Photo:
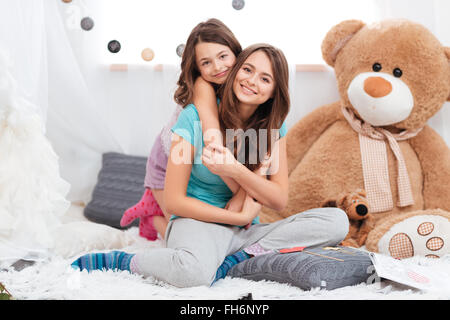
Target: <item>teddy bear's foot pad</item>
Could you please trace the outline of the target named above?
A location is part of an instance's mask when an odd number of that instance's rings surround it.
[[[443,255],[450,252],[450,222],[447,218],[435,215],[419,215],[407,219],[394,225],[380,240],[379,245],[380,252],[388,254],[393,257],[399,259],[409,258],[415,255],[420,255],[432,258],[438,258]]]

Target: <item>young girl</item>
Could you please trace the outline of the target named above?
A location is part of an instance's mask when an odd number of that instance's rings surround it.
[[[163,238],[170,216],[165,209],[163,195],[166,170],[171,141],[171,128],[175,123],[182,109],[190,103],[194,102],[197,107],[204,132],[217,132],[219,128],[216,97],[219,85],[223,84],[238,55],[242,51],[241,46],[229,28],[217,19],[210,19],[199,24],[191,32],[187,40],[181,63],[181,72],[178,82],[178,88],[175,93],[174,98],[178,105],[169,122],[162,130],[155,141],[147,162],[146,178],[144,183],[146,189],[140,201],[132,207],[126,210],[120,222],[121,226],[129,225],[135,218],[140,218],[139,231],[140,235],[152,241],[156,239],[158,231]],[[232,190],[237,190],[237,185],[225,177],[225,181]],[[214,141],[214,135],[208,135],[206,142]],[[217,136],[216,141],[221,138]]]
[[[262,150],[272,157],[268,179],[250,170],[261,167],[261,158],[254,163],[247,157],[243,163],[238,162],[232,152],[218,144],[205,149],[201,133],[196,126],[200,118],[195,105],[191,104],[184,108],[173,128],[173,140],[167,170],[164,197],[167,211],[172,214],[166,233],[166,248],[156,248],[132,254],[118,251],[88,254],[72,262],[75,268],[91,270],[100,269],[126,270],[146,276],[151,276],[178,287],[209,285],[214,281],[217,270],[227,256],[240,250],[249,251],[248,256],[294,246],[331,246],[340,243],[346,236],[349,224],[345,212],[336,208],[321,208],[309,210],[270,224],[254,224],[249,229],[241,228],[256,218],[262,204],[280,211],[287,203],[288,183],[285,134],[286,130],[283,122],[289,110],[288,71],[286,59],[280,50],[265,44],[258,44],[248,48],[240,54],[224,86],[219,111],[222,132],[226,133],[225,129],[257,129],[257,152]],[[247,193],[241,211],[237,212],[224,209],[232,194],[220,177],[209,170],[199,159],[203,159],[210,169],[234,179]],[[279,130],[279,138],[275,141],[270,141],[271,134],[267,134],[267,139],[259,139],[265,130]],[[252,142],[241,140],[241,151]]]

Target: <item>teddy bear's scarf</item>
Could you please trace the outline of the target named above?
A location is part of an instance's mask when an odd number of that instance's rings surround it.
[[[381,212],[393,209],[393,203],[389,177],[387,156],[385,139],[387,141],[397,160],[398,170],[398,176],[397,180],[399,201],[397,206],[404,207],[414,204],[410,182],[407,170],[403,156],[397,141],[406,140],[415,136],[419,133],[422,128],[415,130],[405,130],[398,134],[393,134],[382,128],[377,128],[356,118],[352,110],[343,106],[342,113],[350,125],[359,135],[364,181],[368,201],[372,212]]]

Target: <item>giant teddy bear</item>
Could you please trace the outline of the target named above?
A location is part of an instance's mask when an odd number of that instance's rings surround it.
[[[365,189],[375,227],[369,232],[365,245],[368,250],[387,254],[399,259],[420,255],[436,258],[450,252],[450,151],[444,140],[425,123],[450,99],[450,48],[444,46],[422,25],[406,20],[395,19],[383,21],[369,25],[357,20],[344,21],[333,27],[327,34],[322,44],[323,59],[334,69],[341,101],[319,107],[296,123],[287,133],[287,145],[289,176],[289,199],[287,207],[280,213],[264,207],[260,218],[264,222],[272,222],[302,211],[321,206],[322,201],[336,197],[341,193]]]

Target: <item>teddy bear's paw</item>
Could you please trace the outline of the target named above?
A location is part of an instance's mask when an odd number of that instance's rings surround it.
[[[434,258],[438,258],[450,252],[450,220],[445,217],[434,215],[421,215],[408,218],[392,226],[391,229],[382,236],[378,244],[379,252],[386,254],[398,259],[402,259],[411,257],[415,255],[419,255]]]

